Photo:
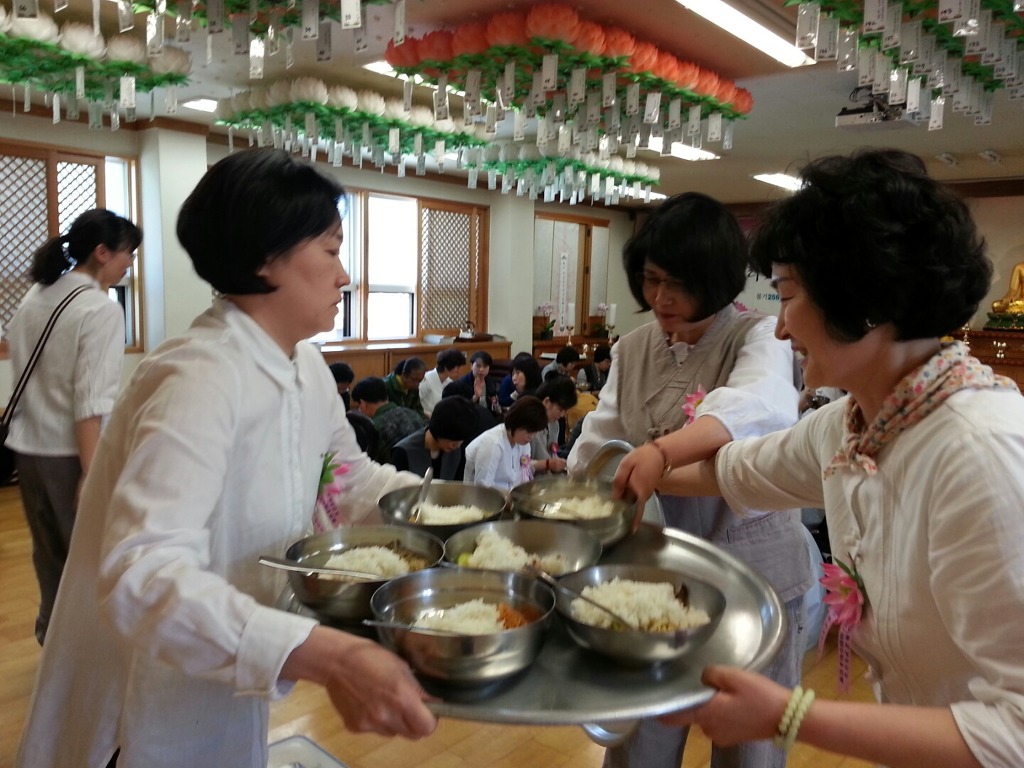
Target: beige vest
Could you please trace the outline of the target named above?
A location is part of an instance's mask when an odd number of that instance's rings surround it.
[[[764,316],[754,313],[740,313],[731,305],[720,311],[711,326],[682,363],[677,363],[661,328],[656,322],[643,326],[620,339],[616,348],[617,387],[621,420],[631,443],[638,446],[652,437],[677,430],[686,423],[687,417],[683,407],[687,396],[702,385],[706,393],[726,383],[750,330]],[[771,583],[783,602],[802,597],[814,582],[798,515],[795,510],[778,511],[752,517],[740,517],[719,497],[678,497],[661,495],[667,525],[711,541],[750,565]]]

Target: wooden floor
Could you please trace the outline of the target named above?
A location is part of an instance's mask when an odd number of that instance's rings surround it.
[[[301,683],[289,697],[273,704],[270,741],[304,734],[352,768],[520,768],[527,765],[542,768],[589,768],[601,765],[603,751],[577,727],[503,726],[445,719],[432,737],[418,742],[347,733],[319,687]],[[16,487],[0,488],[0,646],[0,768],[12,765],[31,690],[40,651],[31,632],[39,598],[31,564],[31,545]],[[826,753],[799,744],[791,751],[790,768],[871,768],[869,763]],[[836,660],[833,648],[819,662],[813,652],[806,658],[804,682],[825,698],[834,697]],[[709,765],[710,744],[696,729],[690,739],[683,766],[690,768]],[[847,698],[869,701],[872,695],[862,677],[865,665],[856,659],[853,671],[857,684]]]

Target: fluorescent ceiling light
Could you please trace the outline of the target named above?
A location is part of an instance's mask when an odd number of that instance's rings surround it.
[[[191,109],[208,113],[214,113],[217,109],[219,103],[215,100],[202,97],[182,102],[181,106]]]
[[[754,175],[754,179],[791,191],[798,191],[803,185],[803,181],[796,177],[782,173],[774,173],[770,174],[760,174]]]
[[[675,0],[680,4],[780,62],[789,67],[797,67],[816,63],[814,59],[806,55],[802,50],[721,0]]]
[[[380,74],[390,76],[397,76],[397,74],[390,64],[386,60],[382,59],[380,60],[372,61],[362,65],[364,69]]]
[[[680,142],[674,142],[671,147],[670,155],[679,159],[690,161],[710,160],[719,159],[717,155],[709,151],[692,147]],[[653,137],[648,140],[648,145],[645,149],[661,154],[663,150],[663,141],[662,137]]]

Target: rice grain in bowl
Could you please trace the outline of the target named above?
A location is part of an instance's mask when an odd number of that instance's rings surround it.
[[[413,573],[390,581],[375,592],[371,600],[374,618],[384,622],[411,625],[421,621],[441,629],[453,629],[464,634],[451,636],[421,633],[413,629],[377,627],[378,635],[382,644],[405,658],[417,673],[450,684],[465,686],[484,685],[513,675],[528,667],[538,655],[554,609],[555,598],[552,589],[533,577],[513,572],[445,568]],[[527,622],[518,628],[487,631],[487,615],[493,619],[496,610],[505,627],[507,614],[512,611]]]
[[[378,506],[385,522],[396,526],[407,526],[426,531],[443,540],[463,529],[480,522],[497,519],[502,513],[506,504],[505,495],[499,490],[475,484],[446,481],[435,481],[430,484],[427,497],[421,509],[420,517],[415,521],[409,520],[421,488],[414,486],[397,489],[386,494],[379,500]]]
[[[684,573],[655,566],[618,564],[594,566],[564,577],[560,583],[575,592],[585,594],[638,626],[679,627],[666,631],[650,631],[642,629],[617,627],[613,619],[598,608],[592,608],[571,594],[559,592],[556,598],[557,609],[573,639],[582,646],[623,663],[634,665],[675,660],[683,657],[702,645],[714,632],[725,610],[725,597],[717,587]],[[686,610],[673,607],[678,597],[686,604]],[[630,582],[642,583],[635,587]]]
[[[623,539],[630,531],[634,514],[635,504],[631,501],[612,498],[612,483],[596,479],[576,480],[558,476],[548,476],[515,487],[510,493],[509,500],[512,511],[522,517],[541,520],[563,522],[578,526],[595,536],[603,546],[608,547]]]
[[[529,520],[490,522],[467,528],[451,536],[445,543],[445,561],[465,567],[506,570],[521,570],[527,565],[534,565],[557,577],[597,563],[603,549],[596,538],[581,528],[569,524]]]

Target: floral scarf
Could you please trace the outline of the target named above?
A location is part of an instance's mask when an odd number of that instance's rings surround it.
[[[852,398],[848,400],[842,446],[824,471],[823,476],[827,478],[840,469],[861,469],[869,476],[878,472],[874,458],[885,445],[930,414],[952,394],[965,389],[1018,389],[1010,378],[993,374],[991,369],[969,355],[967,347],[961,341],[945,344],[938,353],[899,382],[886,399],[871,425],[865,423],[860,407]]]

